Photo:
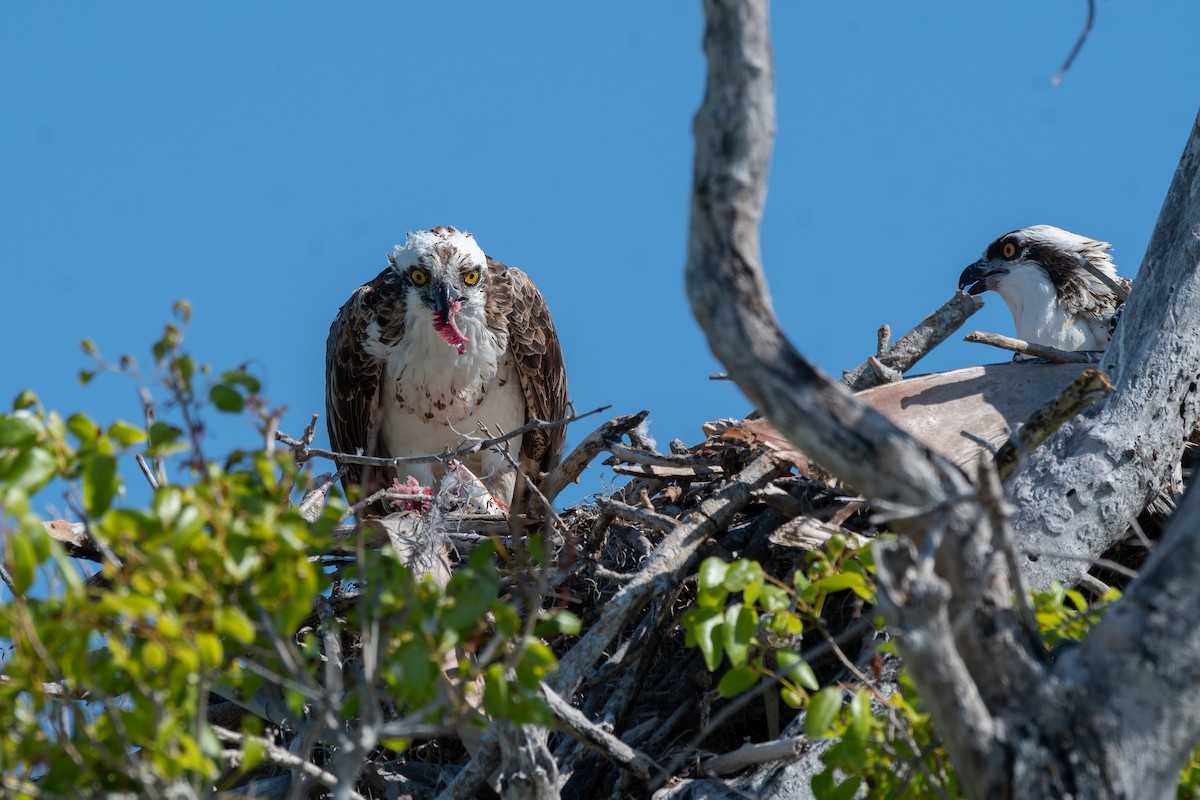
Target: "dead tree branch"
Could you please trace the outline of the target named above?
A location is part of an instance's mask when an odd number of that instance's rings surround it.
[[[989,345],[1031,357],[1041,358],[1054,363],[1097,363],[1098,355],[1090,351],[1067,351],[998,334],[980,331],[975,331],[964,337],[964,341]]]
[[[962,292],[957,293],[915,327],[890,346],[875,355],[883,366],[902,373],[907,371],[929,352],[961,327],[966,320],[983,306],[983,301],[978,297]],[[871,365],[869,360],[844,374],[840,381],[853,391],[860,391],[885,382]],[[885,344],[881,328],[879,343]]]

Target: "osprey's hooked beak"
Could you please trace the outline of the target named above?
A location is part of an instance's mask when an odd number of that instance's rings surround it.
[[[427,305],[438,315],[446,315],[458,309],[456,303],[461,301],[462,295],[457,289],[443,280],[439,280],[431,287],[428,295],[424,298]]]
[[[992,269],[989,263],[981,259],[970,265],[961,273],[958,286],[960,290],[965,289],[970,295],[978,295],[989,289],[986,279],[993,275],[1003,273],[1003,269]]]

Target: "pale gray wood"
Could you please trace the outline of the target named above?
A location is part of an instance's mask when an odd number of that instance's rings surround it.
[[[1009,510],[995,494],[978,495],[963,472],[931,453],[819,372],[785,339],[774,317],[761,270],[758,239],[774,125],[767,3],[744,0],[706,0],[708,87],[694,126],[697,148],[687,268],[689,299],[713,351],[739,386],[778,430],[829,471],[855,486],[879,507],[901,507],[895,526],[910,536],[876,548],[880,607],[945,742],[964,792],[970,797],[1171,797],[1178,768],[1200,734],[1200,635],[1194,622],[1200,611],[1200,584],[1191,568],[1200,556],[1200,510],[1167,527],[1180,541],[1160,555],[1079,649],[1047,664],[1014,613],[1004,566],[1012,546],[1005,518]],[[1012,495],[1022,502],[1015,519],[1021,544],[1029,549],[1042,528],[1057,525],[1055,547],[1072,546],[1083,558],[1095,557],[1162,486],[1197,418],[1196,387],[1200,380],[1200,270],[1200,182],[1200,129],[1194,129],[1125,316],[1104,363],[1118,391],[1101,409],[1057,435],[1014,479]],[[1068,557],[1035,574],[1035,580],[1080,572]]]
[[[1200,210],[1200,120],[1198,116],[1165,202],[1132,292],[1100,367],[1112,377],[1115,392],[1106,402],[1095,405],[1031,455],[1008,483],[1008,493],[1018,508],[1011,522],[1019,547],[1037,559],[1026,564],[1027,575],[1035,589],[1056,580],[1075,584],[1093,559],[1126,534],[1127,527],[1165,485],[1179,461],[1185,441],[1200,417],[1196,388],[1200,382]]]

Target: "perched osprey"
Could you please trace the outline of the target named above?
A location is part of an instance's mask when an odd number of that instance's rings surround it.
[[[333,450],[388,457],[438,454],[480,434],[481,423],[493,435],[519,428],[534,418],[547,421],[565,418],[569,404],[562,350],[543,296],[525,273],[487,258],[472,236],[450,226],[408,233],[404,246],[396,245],[385,270],[354,292],[333,321],[327,341],[326,380],[327,424]],[[562,426],[528,432],[505,443],[512,458],[534,478],[560,461],[566,431]],[[517,475],[503,455],[486,450],[464,458],[465,465],[480,478],[493,496],[508,505],[512,501]],[[444,474],[443,464],[406,465],[396,470],[430,486]],[[363,484],[361,469],[351,464],[343,481],[348,490]],[[368,471],[367,490],[390,484],[392,475]]]
[[[1081,264],[1080,259],[1085,259],[1127,291],[1132,282],[1116,275],[1115,266],[1107,252],[1112,245],[1047,225],[1037,225],[1010,232],[993,241],[980,259],[966,268],[959,277],[959,287],[974,295],[990,289],[1000,294],[1013,314],[1017,337],[1026,341],[1068,350],[1104,350],[1109,343],[1114,315],[1124,299]]]

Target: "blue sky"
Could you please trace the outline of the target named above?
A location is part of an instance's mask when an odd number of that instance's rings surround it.
[[[198,359],[224,369],[248,360],[264,379],[269,399],[290,409],[283,427],[296,433],[323,404],[324,339],[333,314],[355,287],[376,274],[406,230],[449,224],[472,231],[489,255],[530,272],[549,300],[565,350],[573,397],[580,410],[611,403],[614,415],[648,408],[659,443],[699,440],[701,422],[749,410],[735,387],[706,377],[718,368],[687,308],[682,281],[693,146],[689,127],[703,91],[700,2],[364,3],[9,3],[0,8],[0,267],[4,292],[0,403],[31,387],[63,414],[84,409],[100,421],[141,418],[134,386],[112,375],[81,388],[79,340],[90,335],[110,358],[129,351],[143,362],[175,299],[186,298],[196,307],[189,344]],[[1187,0],[1098,3],[1097,27],[1061,87],[1050,82],[1085,22],[1084,1],[818,3],[781,0],[772,8],[779,127],[762,241],[776,313],[801,350],[833,375],[871,355],[880,322],[904,332],[952,294],[959,273],[998,233],[1046,222],[1113,242],[1120,272],[1135,274],[1200,101],[1194,34],[1200,27],[1200,4]],[[920,365],[921,372],[1005,359],[997,351],[952,341]],[[1012,332],[1009,314],[993,295],[968,327]],[[246,443],[251,433],[239,421],[215,423],[210,453]],[[572,499],[600,488],[611,475],[596,465]],[[569,445],[588,433],[598,418],[573,427]]]

